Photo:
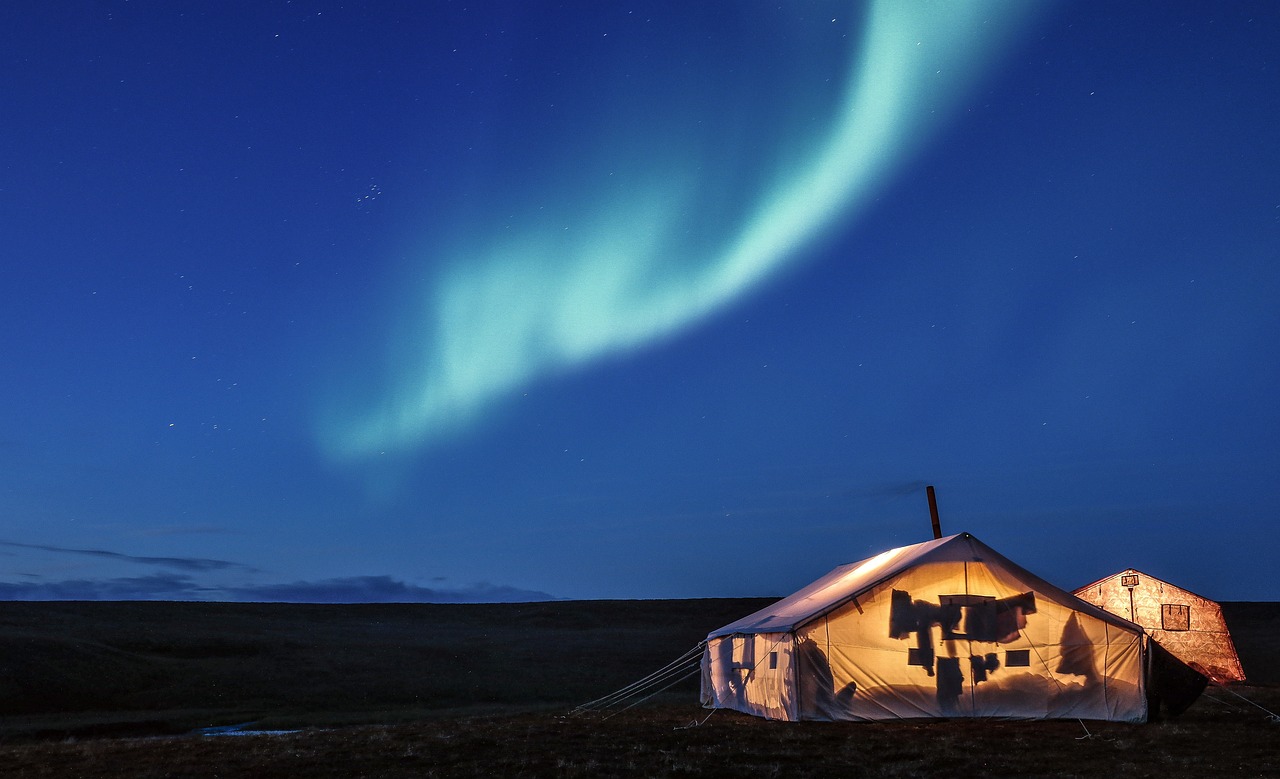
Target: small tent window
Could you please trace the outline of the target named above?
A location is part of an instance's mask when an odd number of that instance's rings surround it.
[[[736,635],[732,637],[732,646],[731,667],[742,669],[750,669],[754,667],[754,637],[750,636]]]
[[[775,651],[771,651],[769,654],[769,668],[772,670],[776,670],[778,666],[778,653]]]
[[[1030,667],[1030,650],[1007,650],[1005,654],[1006,655],[1005,662],[1006,667]]]
[[[1161,604],[1162,628],[1169,631],[1186,631],[1190,629],[1189,622],[1189,606],[1184,604]]]

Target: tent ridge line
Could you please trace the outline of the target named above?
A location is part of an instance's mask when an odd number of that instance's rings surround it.
[[[862,588],[818,611],[805,620],[797,622],[791,626],[790,630],[793,634],[800,629],[838,610],[851,602],[858,608],[859,614],[863,611],[857,599],[861,595],[875,589],[901,575],[903,570],[895,570],[870,583]],[[936,540],[951,542],[958,540],[968,540],[970,551],[976,561],[983,562],[973,544],[976,538],[967,532],[961,532],[954,535]],[[938,549],[947,544],[939,544]]]
[[[809,617],[792,625],[789,632],[793,634],[799,630],[836,611],[852,602],[857,608],[860,613],[864,613],[857,597],[875,589],[897,577],[902,571],[898,571],[888,575],[869,584],[865,587],[833,603],[827,607],[816,612]]]
[[[1183,587],[1146,572],[1131,567],[1124,570],[1101,578],[1088,584],[1076,588],[1071,591],[1078,592],[1082,590],[1101,585],[1119,576],[1130,573],[1139,575],[1197,598],[1215,603],[1219,602]]]

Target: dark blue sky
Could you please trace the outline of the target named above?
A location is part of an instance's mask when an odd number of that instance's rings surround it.
[[[937,484],[944,531],[967,531],[1068,590],[1131,565],[1213,598],[1275,600],[1280,340],[1280,7],[1273,3],[1092,3],[583,3],[13,2],[0,9],[0,59],[7,77],[0,120],[1,364],[0,597],[381,600],[782,595],[839,564],[930,537],[924,484]]]

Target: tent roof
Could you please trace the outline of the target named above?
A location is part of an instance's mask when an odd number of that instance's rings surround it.
[[[1193,597],[1216,605],[1217,602],[1168,581],[1133,568],[1129,568],[1101,578],[1084,586],[1075,589],[1074,592],[1079,593],[1107,583],[1112,580],[1128,574],[1138,574],[1141,582],[1145,583],[1149,581],[1155,582]]]
[[[1030,573],[966,532],[951,536],[889,550],[865,560],[840,566],[807,586],[769,606],[710,633],[708,638],[737,634],[789,632],[840,607],[880,584],[915,566],[936,562],[978,561],[994,563],[1013,574],[1038,595],[1132,632],[1144,632],[1140,626],[1086,602]]]

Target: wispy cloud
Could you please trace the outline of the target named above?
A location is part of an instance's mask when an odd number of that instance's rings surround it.
[[[161,566],[180,570],[199,571],[235,570],[252,571],[257,569],[238,563],[221,560],[191,557],[160,557],[132,555],[108,550],[71,548],[0,540],[0,546],[11,548],[43,551],[51,553],[84,556],[139,564]]]
[[[919,480],[913,481],[890,482],[850,488],[840,491],[841,496],[849,498],[868,499],[880,501],[888,501],[924,495],[926,490],[926,482]]]
[[[217,586],[200,583],[187,574],[157,574],[149,576],[51,581],[34,580],[20,583],[0,583],[0,600],[82,600],[95,601],[150,600],[315,603],[480,603],[544,601],[557,599],[548,593],[486,583],[480,583],[458,588],[424,587],[401,581],[389,576],[363,576],[257,585]]]
[[[544,592],[486,583],[479,583],[460,588],[424,587],[401,581],[389,576],[360,576],[296,582],[285,584],[251,586],[227,590],[234,600],[309,603],[363,603],[410,602],[433,603],[521,602],[555,600],[554,596]]]
[[[215,535],[242,534],[242,532],[226,526],[216,525],[175,525],[135,529],[134,531],[137,535],[149,537],[156,537],[186,535]]]
[[[217,598],[217,590],[198,584],[190,576],[179,574],[157,574],[148,576],[105,579],[77,579],[47,582],[43,581],[32,581],[21,583],[0,583],[0,600],[46,601],[77,600],[209,600]]]

